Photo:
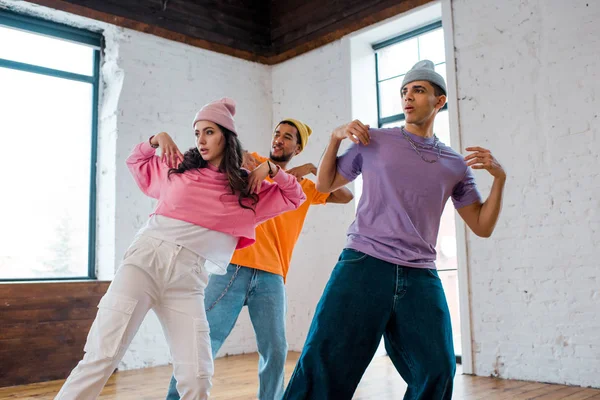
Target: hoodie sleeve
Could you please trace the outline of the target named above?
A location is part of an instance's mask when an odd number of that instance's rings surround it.
[[[160,188],[162,183],[167,176],[168,172],[167,166],[161,161],[159,157],[155,155],[155,149],[146,141],[137,145],[132,151],[126,161],[126,163],[136,183],[143,193],[153,198],[158,199],[160,195]]]
[[[256,218],[256,225],[285,212],[296,209],[307,199],[301,186],[293,175],[288,174],[280,168],[278,173],[273,178],[274,183],[263,181],[258,195],[259,199],[255,208]]]

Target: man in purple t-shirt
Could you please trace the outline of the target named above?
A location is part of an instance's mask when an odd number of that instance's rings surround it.
[[[451,400],[455,363],[450,316],[442,285],[435,267],[435,247],[443,208],[449,198],[470,229],[478,236],[490,237],[499,216],[506,173],[489,151],[480,147],[468,147],[469,154],[466,158],[439,141],[433,132],[434,118],[446,102],[446,85],[431,61],[425,60],[417,63],[404,77],[401,94],[406,126],[389,129],[371,129],[356,120],[335,130],[318,169],[317,190],[327,192],[340,188],[363,174],[363,190],[355,220],[348,231],[347,245],[343,251],[320,300],[302,353],[283,399],[351,399],[383,336],[387,353],[408,387],[404,398],[414,400]],[[482,203],[471,169],[486,169],[494,178],[490,196]],[[336,157],[340,144],[347,137],[354,143],[342,156]]]

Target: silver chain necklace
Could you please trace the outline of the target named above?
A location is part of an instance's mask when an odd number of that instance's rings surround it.
[[[439,140],[435,134],[433,137],[434,141],[432,145],[425,145],[415,142],[406,132],[403,125],[400,129],[404,136],[408,141],[414,150],[420,157],[424,161],[430,163],[435,163],[440,159],[441,155],[441,149],[439,146]],[[437,159],[426,159],[418,148],[429,150],[437,149]]]

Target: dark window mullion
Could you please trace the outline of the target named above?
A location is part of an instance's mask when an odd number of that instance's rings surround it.
[[[401,114],[398,114],[378,119],[378,127],[380,127],[385,124],[401,121],[405,120],[405,116],[403,113],[399,113]],[[448,103],[446,103],[440,110],[439,112],[446,111],[448,108]],[[379,98],[378,101],[379,103]]]
[[[378,80],[379,75],[378,70],[378,55],[379,54],[375,53],[375,64],[376,84],[376,90],[377,110],[378,124],[378,128],[382,126],[379,123],[381,112],[380,96],[380,92]]]
[[[85,44],[100,49],[102,41],[102,36],[100,33],[92,32],[76,28],[66,25],[23,15],[4,10],[0,10],[0,26],[5,26],[27,32],[31,32],[54,38],[57,38],[77,43]]]
[[[438,21],[433,23],[409,32],[389,39],[379,43],[373,44],[372,47],[375,51],[392,45],[415,37],[442,27],[442,22]]]
[[[380,80],[377,80],[378,83],[381,83],[386,81],[404,76],[408,71],[406,71],[406,72]],[[434,64],[434,68],[435,67],[445,64],[445,61],[442,62]]]
[[[406,73],[402,73],[391,77],[385,78],[376,82],[380,83],[384,82],[401,77],[405,75],[406,75]]]
[[[0,67],[38,74],[48,76],[82,82],[93,83],[95,78],[92,76],[83,75],[69,72],[50,68],[43,67],[36,65],[19,62],[0,58]]]
[[[401,121],[405,120],[405,116],[402,112],[401,114],[398,114],[391,116],[383,118],[380,118],[378,123],[379,127],[383,126],[383,125],[399,121]]]
[[[444,272],[453,271],[457,271],[457,268],[447,268],[445,269],[437,269],[438,272]]]
[[[89,214],[89,224],[88,228],[89,232],[88,247],[88,276],[91,280],[96,278],[95,252],[96,244],[96,203],[97,155],[98,135],[99,91],[99,79],[100,73],[99,69],[100,61],[100,50],[94,50],[94,77],[92,95],[91,148],[90,181]]]

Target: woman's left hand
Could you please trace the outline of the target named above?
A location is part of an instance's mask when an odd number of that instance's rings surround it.
[[[152,139],[160,148],[162,153],[161,157],[161,161],[166,163],[170,168],[177,168],[180,163],[184,160],[184,156],[168,133],[164,132],[155,135]]]
[[[258,193],[260,190],[262,182],[264,181],[269,174],[269,162],[267,161],[260,165],[251,172],[250,172],[248,181],[249,185],[249,193]],[[276,170],[273,169],[273,166],[271,166],[271,170],[275,172]],[[276,165],[275,168],[279,168]]]

